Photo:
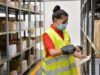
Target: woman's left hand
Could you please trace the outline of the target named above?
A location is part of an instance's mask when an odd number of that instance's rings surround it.
[[[76,46],[76,51],[74,52],[74,56],[81,59],[84,58],[86,58],[86,55],[84,54],[79,46]]]

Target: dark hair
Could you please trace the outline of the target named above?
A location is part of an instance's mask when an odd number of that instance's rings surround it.
[[[67,16],[68,16],[68,13],[66,12],[62,9],[61,10],[59,5],[58,5],[54,7],[53,12],[52,19],[54,22],[54,18],[61,19],[61,17],[62,15]]]

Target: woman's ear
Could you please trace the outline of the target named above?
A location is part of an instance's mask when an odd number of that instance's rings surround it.
[[[58,21],[56,20],[58,19],[54,18],[54,23]]]

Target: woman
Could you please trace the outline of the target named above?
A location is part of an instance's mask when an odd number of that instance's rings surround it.
[[[56,5],[58,6],[54,6],[56,7],[54,8],[52,17],[53,23],[50,27],[43,35],[43,39],[44,51],[43,55],[42,70],[42,75],[77,75],[77,72],[74,59],[74,56],[80,58],[84,57],[83,56],[79,50],[74,52],[73,55],[63,55],[61,49],[63,47],[67,45],[70,45],[71,43],[69,35],[67,31],[66,32],[66,28],[68,23],[68,16],[67,12],[66,12],[62,9],[60,9],[60,6]]]

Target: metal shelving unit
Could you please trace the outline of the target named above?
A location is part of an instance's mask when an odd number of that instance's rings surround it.
[[[41,38],[42,32],[44,32],[45,27],[44,22],[45,18],[44,17],[44,12],[41,12],[45,10],[44,9],[42,10],[44,3],[43,1],[38,2],[39,1],[35,0],[32,2],[29,0],[28,1],[22,0],[4,0],[6,1],[2,0],[3,2],[0,2],[0,13],[4,15],[3,18],[1,15],[0,20],[0,25],[1,23],[0,30],[0,75],[11,75],[11,73],[16,73],[17,71],[17,75],[29,75],[32,70],[34,70],[34,68],[40,60],[36,58],[36,50],[39,49],[40,49],[40,52],[38,53],[42,54],[41,51],[41,43],[40,43],[40,47],[37,47],[36,46],[37,43],[41,42]],[[12,56],[9,55],[14,52],[13,51],[13,50],[18,51]],[[12,45],[15,45],[15,48],[10,48],[8,47]],[[37,17],[38,15],[39,19],[37,23],[35,23]],[[15,23],[15,30],[11,30],[10,28],[14,28],[13,27]],[[32,60],[34,60],[30,62],[30,55],[32,55]],[[24,62],[24,68],[26,68],[23,72],[23,60]],[[37,30],[38,27],[40,32],[35,31]],[[35,36],[39,33],[41,34],[39,36]],[[37,2],[39,4],[36,8],[36,6]],[[23,50],[23,45],[26,46]],[[39,8],[39,10],[38,11],[35,9]],[[30,8],[30,5],[32,5],[32,8]],[[27,28],[24,27],[26,26]],[[23,43],[24,40],[24,45]],[[26,40],[26,45],[25,43]],[[2,28],[2,32],[1,30]],[[12,16],[14,17],[11,17]]]
[[[100,13],[99,6],[98,8],[96,7],[97,3],[100,4],[100,1],[98,0],[81,0],[81,30],[80,28],[81,32],[81,45],[83,46],[85,54],[87,55],[91,55],[91,60],[86,62],[85,64],[84,62],[85,67],[84,67],[86,69],[83,69],[83,67],[82,68],[82,75],[96,75],[95,70],[95,64],[96,60],[95,62],[96,57],[96,54],[99,53],[100,53],[100,52],[96,47],[94,43],[94,32],[95,20],[97,20],[98,19],[96,15],[97,12]]]

